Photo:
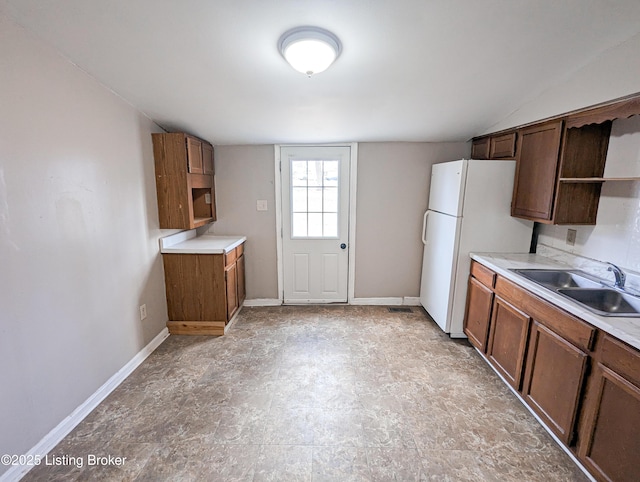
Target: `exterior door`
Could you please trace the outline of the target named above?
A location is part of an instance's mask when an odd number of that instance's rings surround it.
[[[306,146],[295,147],[281,147],[282,227],[284,303],[315,303],[346,302],[348,295],[348,256],[350,147],[310,147]]]

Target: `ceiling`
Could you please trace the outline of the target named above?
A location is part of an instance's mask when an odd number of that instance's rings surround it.
[[[607,50],[640,33],[640,0],[189,0],[0,0],[0,9],[167,130],[185,130],[217,144],[308,143],[355,141],[459,141],[483,132]],[[310,78],[296,72],[280,56],[276,45],[282,32],[302,24],[327,28],[342,40],[343,52],[331,69]]]

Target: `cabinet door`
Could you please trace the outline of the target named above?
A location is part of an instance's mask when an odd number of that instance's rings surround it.
[[[489,155],[490,159],[501,159],[512,158],[515,156],[516,138],[516,132],[493,137],[490,138],[490,150]]]
[[[517,164],[512,205],[512,216],[520,217],[537,220],[551,220],[552,214],[562,129],[562,121],[558,121],[523,129],[518,133]]]
[[[186,141],[187,145],[187,153],[188,169],[189,173],[196,174],[203,174],[202,142],[195,138],[191,137],[187,137]]]
[[[245,259],[243,254],[237,258],[236,264],[237,272],[237,285],[238,305],[240,306],[244,301],[246,296],[245,281],[245,267],[244,263]]]
[[[467,335],[470,342],[476,346],[481,351],[485,354],[493,299],[493,292],[473,277],[469,277],[469,281],[467,297],[467,303],[464,327],[464,331]]]
[[[570,445],[574,435],[577,410],[582,391],[585,374],[587,367],[588,355],[577,348],[561,337],[544,326],[534,321],[531,332],[528,353],[528,359],[525,377],[523,384],[523,396],[528,403],[565,444]]]
[[[640,388],[605,366],[598,364],[594,371],[587,418],[586,439],[580,444],[579,455],[583,462],[600,480],[621,481],[640,481]]]
[[[203,141],[202,146],[202,155],[203,173],[209,175],[214,175],[214,159],[213,146]]]
[[[522,378],[525,351],[530,322],[530,317],[496,296],[494,301],[490,332],[490,339],[487,354],[489,360],[503,376],[515,389],[519,391]]]
[[[232,317],[238,307],[237,286],[237,266],[235,262],[225,268],[226,296],[227,294],[227,321],[229,321]]]
[[[489,159],[490,141],[490,137],[484,137],[484,138],[473,140],[472,147],[471,158],[480,160]]]

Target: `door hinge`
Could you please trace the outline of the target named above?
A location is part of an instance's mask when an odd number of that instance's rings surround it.
[[[282,172],[282,163],[283,162],[279,161],[279,171]]]

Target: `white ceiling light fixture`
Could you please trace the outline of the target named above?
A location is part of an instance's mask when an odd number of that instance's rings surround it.
[[[340,41],[334,34],[324,29],[317,27],[306,26],[292,29],[284,33],[280,38],[278,44],[279,49],[282,55],[294,69],[310,77],[327,69],[337,58],[340,55],[342,48]]]

